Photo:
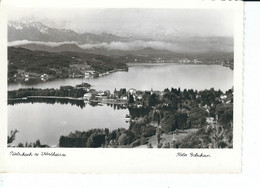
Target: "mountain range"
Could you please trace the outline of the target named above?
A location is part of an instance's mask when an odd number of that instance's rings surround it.
[[[9,46],[17,46],[32,50],[36,50],[54,52],[70,51],[106,55],[125,55],[130,54],[132,55],[151,56],[149,55],[158,56],[164,55],[177,56],[184,54],[196,55],[201,54],[207,54],[216,55],[220,54],[233,53],[233,39],[226,37],[193,37],[181,38],[177,37],[169,39],[161,39],[160,41],[147,38],[143,39],[132,37],[124,37],[106,33],[97,34],[89,33],[80,33],[67,29],[59,29],[50,27],[38,22],[22,22],[8,21],[8,38]]]
[[[179,53],[177,53],[165,50],[161,50],[150,48],[145,48],[138,50],[127,50],[129,51],[121,50],[108,50],[105,48],[97,48],[83,49],[78,46],[79,45],[73,44],[63,44],[59,46],[55,47],[47,46],[48,45],[31,44],[28,44],[24,45],[19,45],[19,47],[35,51],[40,51],[55,52],[57,53],[66,51],[77,52],[92,54],[97,54],[109,56],[113,55],[114,56],[132,55],[139,56],[162,56],[175,55],[175,57],[183,56],[183,54]]]
[[[78,43],[79,44],[93,44],[97,43],[108,42],[107,43],[120,41],[123,42],[128,42],[134,40],[134,39],[126,37],[121,37],[114,35],[106,33],[98,34],[87,33],[83,33],[81,34],[71,30],[67,29],[58,29],[49,27],[39,22],[19,22],[12,21],[8,22],[8,41],[10,42],[20,40],[36,41],[51,42],[55,42],[74,41]]]

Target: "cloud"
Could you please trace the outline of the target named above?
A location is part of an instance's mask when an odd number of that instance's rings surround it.
[[[158,50],[166,50],[174,52],[182,52],[180,53],[187,52],[193,53],[200,52],[216,51],[233,52],[233,42],[227,42],[227,39],[215,39],[216,41],[208,39],[202,38],[203,39],[189,40],[177,40],[168,42],[162,41],[146,41],[138,40],[130,42],[117,42],[105,43],[107,42],[92,44],[86,44],[80,45],[75,41],[53,42],[32,41],[24,40],[8,42],[8,46],[17,46],[31,44],[35,44],[53,47],[57,47],[66,44],[75,44],[81,48],[84,49],[102,48],[108,50],[134,51],[141,50],[147,48],[152,48]]]
[[[140,50],[146,48],[151,48],[163,50],[176,51],[178,47],[171,43],[159,41],[143,41],[139,40],[131,42],[115,42],[107,43],[103,42],[103,43],[92,44],[88,44],[80,45],[75,41],[54,42],[31,41],[25,40],[18,40],[20,41],[16,41],[8,42],[8,46],[17,46],[31,44],[35,44],[53,47],[57,47],[66,44],[75,44],[79,46],[79,47],[83,49],[100,48],[104,48],[108,50],[120,50],[124,51],[135,50]]]
[[[16,41],[8,42],[8,46],[17,46],[31,44],[35,44],[47,46],[56,47],[60,46],[64,44],[77,44],[77,42],[73,41],[56,42],[50,42],[34,41],[23,40],[20,40]]]
[[[135,50],[140,50],[146,48],[151,48],[163,50],[175,51],[177,48],[174,44],[160,41],[146,41],[136,40],[138,41],[126,42],[116,42],[106,43],[92,44],[88,44],[80,45],[78,46],[84,49],[99,48],[104,48],[110,50],[120,50],[124,51]]]

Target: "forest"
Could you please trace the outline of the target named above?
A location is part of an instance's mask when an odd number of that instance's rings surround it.
[[[128,110],[129,109],[131,119],[129,129],[123,129],[112,130],[106,129],[92,129],[86,132],[81,132],[77,131],[66,136],[60,136],[59,147],[134,147],[146,144],[149,148],[148,138],[157,134],[158,140],[158,148],[163,147],[168,148],[168,146],[160,144],[160,134],[171,134],[177,130],[184,130],[192,128],[198,128],[197,132],[185,138],[185,140],[176,144],[180,148],[206,148],[210,147],[217,148],[233,148],[233,90],[231,89],[223,93],[222,91],[213,89],[200,91],[173,89],[165,89],[163,92],[150,94],[144,91],[142,100],[133,101],[129,96]],[[206,121],[209,118],[213,118],[214,122],[210,123]],[[137,107],[136,103],[141,103],[142,107]],[[222,99],[224,95],[225,100]]]
[[[103,73],[109,71],[119,69],[128,70],[128,66],[119,59],[115,57],[112,57],[100,55],[83,53],[73,52],[66,52],[56,53],[44,51],[34,51],[18,47],[8,47],[8,79],[12,81],[16,78],[19,79],[23,78],[19,72],[22,72],[33,75],[39,77],[43,74],[47,74],[50,78],[68,78],[74,73],[80,74],[84,77],[84,70],[74,70],[72,65],[77,64],[83,64],[90,65],[90,69],[95,71],[99,73]]]

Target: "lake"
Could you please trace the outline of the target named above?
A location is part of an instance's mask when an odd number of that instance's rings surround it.
[[[66,135],[77,130],[82,131],[86,131],[93,128],[108,128],[111,130],[123,127],[128,128],[129,124],[125,122],[124,117],[129,113],[127,109],[116,110],[112,107],[108,106],[94,106],[87,105],[82,108],[75,105],[55,103],[54,104],[40,103],[21,103],[23,104],[8,105],[8,131],[15,129],[20,130],[13,144],[17,145],[20,141],[24,144],[26,142],[34,142],[39,138],[42,144],[57,145],[61,135]],[[140,64],[130,66],[128,72],[116,72],[106,76],[93,79],[88,78],[66,79],[40,83],[35,85],[14,84],[10,84],[7,89],[12,90],[25,87],[50,88],[58,88],[63,85],[70,85],[74,86],[83,82],[90,83],[93,88],[100,90],[107,90],[114,91],[114,89],[127,88],[127,89],[134,88],[138,90],[162,90],[170,87],[185,89],[196,89],[198,90],[214,88],[216,89],[227,90],[233,87],[233,71],[229,68],[218,65],[194,65],[172,64]]]
[[[93,79],[94,78],[77,78],[61,79],[29,85],[23,84],[9,84],[8,90],[13,90],[26,87],[49,88],[59,88],[60,86],[69,85],[74,86],[82,82],[86,82],[91,84],[93,88],[100,90],[107,90],[114,91],[114,89],[127,88],[127,89],[134,88],[138,90],[149,90],[153,87],[153,90],[163,90],[166,88],[172,88],[170,87],[185,89],[195,89],[200,90],[205,89],[209,89],[213,87],[216,89],[227,90],[233,87],[233,71],[226,67],[219,65],[207,65],[173,64],[136,64],[129,67],[129,72],[116,72],[109,75]]]
[[[8,132],[16,129],[20,132],[16,134],[16,139],[12,144],[16,145],[22,141],[23,144],[33,142],[40,138],[41,144],[47,144],[51,146],[58,145],[59,139],[61,135],[67,135],[71,132],[80,131],[86,131],[93,128],[108,128],[112,130],[119,128],[124,128],[128,129],[129,125],[124,119],[126,114],[130,114],[129,113],[128,109],[121,109],[119,110],[107,105],[101,106],[94,106],[87,105],[82,108],[76,105],[64,104],[54,103],[56,104],[38,103],[21,103],[23,104],[8,105]]]

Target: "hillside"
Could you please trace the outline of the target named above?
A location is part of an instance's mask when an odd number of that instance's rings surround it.
[[[127,65],[119,61],[118,59],[110,57],[100,55],[71,52],[58,53],[43,51],[34,51],[22,48],[8,47],[8,78],[11,79],[25,76],[25,73],[32,75],[34,77],[38,77],[43,74],[47,74],[50,78],[65,78],[70,76],[74,74],[82,75],[83,76],[86,69],[93,70],[98,73],[102,73],[113,70],[118,69],[123,69],[127,70]],[[83,65],[85,66],[78,66]]]
[[[58,46],[54,46],[54,47],[46,45],[40,44],[35,44],[31,43],[33,44],[28,44],[16,46],[17,47],[19,47],[35,51],[35,50],[53,52],[61,52],[65,51],[80,52],[91,54],[96,54],[108,56],[124,56],[129,55],[140,56],[144,56],[159,57],[157,56],[163,57],[167,56],[168,57],[183,57],[183,53],[178,53],[166,50],[162,50],[150,48],[146,48],[139,50],[118,50],[114,49],[114,50],[111,49],[109,50],[105,48],[88,48],[86,49],[82,48],[76,44],[63,44]]]

